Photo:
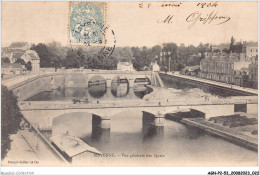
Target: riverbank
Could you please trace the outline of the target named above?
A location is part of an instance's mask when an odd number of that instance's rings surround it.
[[[25,129],[23,130],[19,130],[16,134],[12,134],[10,137],[12,141],[11,143],[11,147],[7,154],[5,158],[2,162],[2,166],[51,166],[56,165],[61,166],[65,166],[67,165],[66,161],[63,161],[55,152],[54,154],[53,150],[49,148],[51,147],[46,145],[46,141],[43,140],[41,135],[39,131],[38,135],[34,130]]]
[[[240,132],[244,130],[239,130],[235,128],[229,128],[204,119],[202,118],[183,118],[181,121],[181,123],[185,124],[185,125],[199,128],[206,131],[211,134],[215,135],[219,137],[227,140],[231,142],[239,145],[252,150],[254,151],[258,151],[258,138],[256,135],[254,138],[253,134],[248,134],[246,135]]]
[[[219,82],[211,80],[204,79],[191,76],[183,75],[182,75],[178,73],[169,73],[169,72],[165,74],[165,72],[160,72],[160,74],[162,74],[171,76],[179,78],[182,78],[188,80],[202,83],[207,84],[208,84],[221,87],[224,88],[232,89],[233,90],[237,90],[239,91],[248,93],[258,95],[258,89],[254,89],[242,87],[236,85],[226,84],[228,83]]]

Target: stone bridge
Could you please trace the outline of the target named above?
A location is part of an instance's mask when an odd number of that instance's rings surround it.
[[[150,71],[139,71],[141,72],[133,71],[127,71],[107,70],[96,70],[93,71],[75,70],[76,69],[67,72],[66,81],[66,87],[88,87],[90,80],[94,80],[95,82],[95,77],[99,76],[100,79],[100,77],[104,79],[106,84],[106,87],[111,87],[111,84],[112,80],[117,78],[118,77],[123,78],[121,79],[126,79],[129,85],[129,87],[134,87],[135,81],[139,78],[147,78],[151,83],[152,79],[152,72]]]
[[[163,121],[165,114],[173,112],[186,111],[192,109],[199,111],[205,114],[205,118],[207,119],[214,116],[229,115],[233,115],[236,110],[236,106],[241,106],[245,107],[247,113],[257,113],[257,96],[253,99],[249,100],[245,98],[240,99],[238,98],[225,100],[221,100],[214,102],[201,102],[197,100],[186,103],[179,101],[142,101],[144,100],[127,102],[126,101],[118,102],[105,102],[97,103],[91,102],[88,104],[74,104],[70,103],[64,104],[64,102],[29,102],[20,102],[19,105],[22,113],[25,117],[28,120],[32,123],[38,124],[40,130],[52,130],[52,124],[54,119],[63,115],[68,114],[76,115],[78,113],[85,113],[87,117],[92,116],[92,121],[99,122],[103,128],[110,128],[110,118],[119,113],[126,112],[132,112],[136,111],[143,112],[143,116],[152,116],[153,120],[153,124],[158,126],[163,125]]]
[[[8,88],[8,89],[13,91],[14,95],[17,96],[19,101],[25,100],[39,93],[44,91],[48,91],[52,89],[56,89],[59,87],[88,87],[88,83],[93,77],[98,76],[103,77],[106,82],[106,86],[110,88],[112,80],[118,76],[125,78],[129,82],[129,87],[133,87],[137,78],[147,78],[152,82],[152,72],[148,71],[136,72],[127,71],[107,70],[94,70],[94,71],[82,69],[74,69],[72,70],[68,70],[54,73],[44,74],[32,76],[26,79],[20,78],[14,81],[14,83],[11,81],[4,83]]]

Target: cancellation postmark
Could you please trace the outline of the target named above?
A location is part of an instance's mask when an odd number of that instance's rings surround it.
[[[73,46],[85,46],[101,46],[105,44],[105,36],[103,31],[104,27],[106,24],[106,3],[104,2],[100,2],[77,1],[73,2],[69,2],[69,9],[68,36],[69,44]]]

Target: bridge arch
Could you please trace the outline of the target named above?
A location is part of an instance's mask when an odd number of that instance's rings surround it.
[[[100,98],[100,97],[104,96],[107,90],[107,84],[106,80],[103,76],[97,75],[95,75],[91,77],[90,78],[88,81],[88,91],[91,96],[96,98]]]
[[[111,84],[111,93],[116,97],[123,97],[127,95],[129,91],[130,87],[130,83],[128,78],[122,75],[117,75],[119,76],[116,76],[112,79]]]
[[[98,75],[95,75],[91,76],[88,80],[88,87],[93,86],[91,85],[103,84],[103,83],[107,84],[106,80],[103,76],[96,74]]]
[[[135,85],[151,85],[151,80],[146,76],[137,76],[139,77],[135,77],[134,82]]]
[[[51,126],[52,132],[52,136],[58,135],[61,134],[69,134],[73,136],[77,136],[82,137],[87,132],[91,131],[92,123],[92,114],[87,112],[69,112],[71,113],[66,113],[53,118],[51,123],[52,127]]]

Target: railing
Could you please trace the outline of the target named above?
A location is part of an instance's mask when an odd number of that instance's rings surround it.
[[[68,73],[83,73],[98,74],[98,73],[101,74],[110,74],[108,73],[113,74],[136,74],[138,75],[140,74],[149,75],[147,74],[151,75],[151,71],[130,71],[114,70],[107,70],[91,69],[66,69],[65,71]]]
[[[89,109],[112,108],[127,108],[150,107],[156,107],[179,106],[189,106],[212,105],[220,105],[243,104],[257,104],[258,102],[257,97],[244,98],[242,97],[230,98],[215,100],[208,101],[203,99],[199,100],[197,99],[186,101],[182,100],[181,96],[179,99],[171,99],[165,100],[159,99],[159,98],[148,101],[99,101],[99,104],[95,101],[89,101],[88,103],[82,104],[74,104],[71,102],[63,103],[65,102],[52,102],[30,101],[23,101],[19,102],[19,106],[21,110],[36,110],[34,109],[43,110],[54,110],[75,109]]]
[[[160,87],[164,87],[164,85],[158,73],[156,71],[155,76],[155,77],[160,86]]]

